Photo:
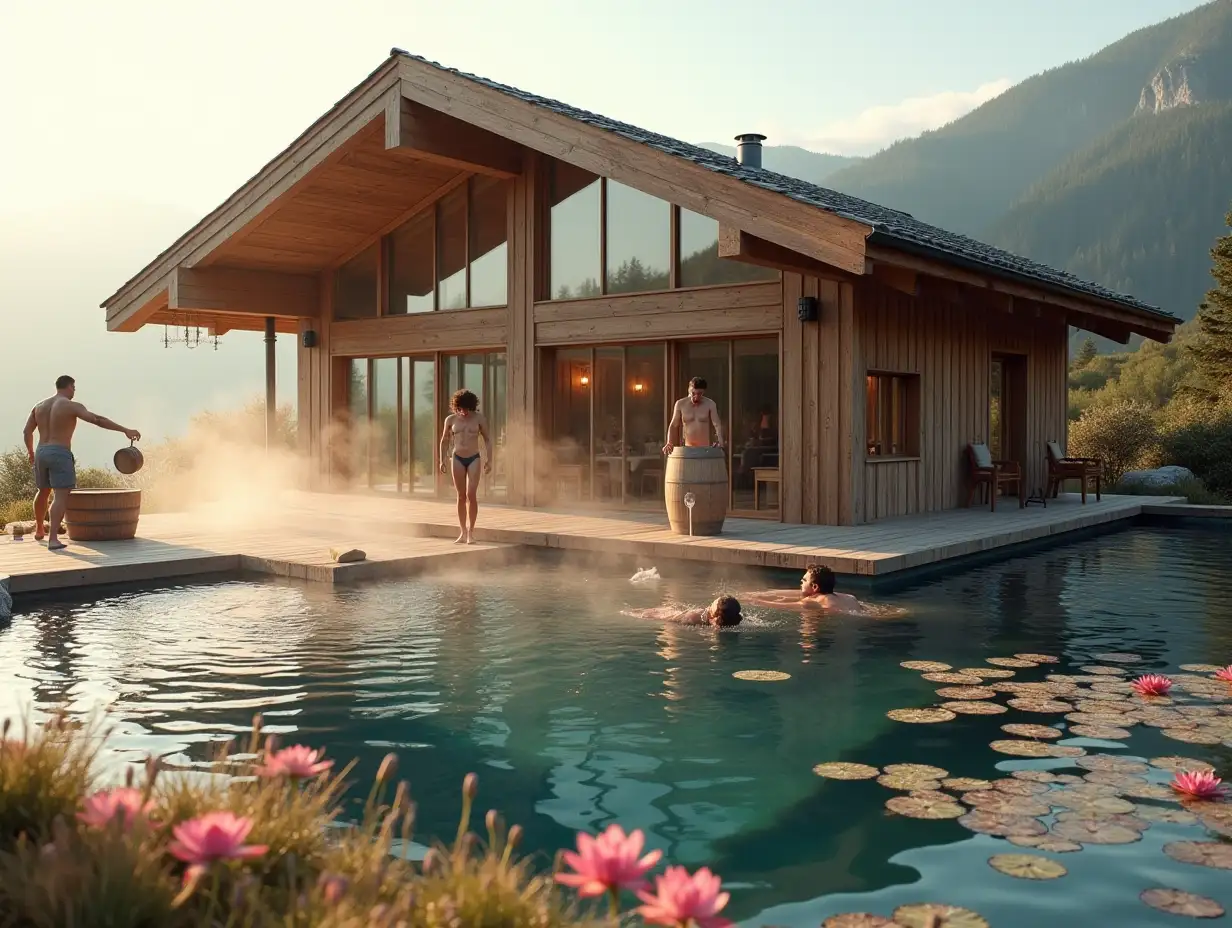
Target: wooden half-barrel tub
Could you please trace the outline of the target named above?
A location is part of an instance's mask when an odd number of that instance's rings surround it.
[[[725,451],[718,447],[695,447],[677,446],[667,458],[664,479],[665,501],[671,529],[678,534],[688,535],[690,530],[689,511],[685,503],[685,494],[693,493],[692,530],[694,535],[716,535],[721,533],[727,512],[729,493]]]
[[[69,538],[75,541],[101,541],[131,539],[135,537],[141,509],[141,491],[133,489],[74,489],[69,496],[65,517]]]

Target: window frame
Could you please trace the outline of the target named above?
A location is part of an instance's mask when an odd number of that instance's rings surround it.
[[[865,422],[864,446],[866,463],[921,460],[922,451],[922,405],[921,375],[917,372],[876,368],[865,370],[864,418]],[[900,449],[890,453],[882,453],[873,449],[888,442],[892,446],[896,427],[901,433]],[[888,393],[891,407],[887,412],[882,406],[882,396]],[[900,408],[896,416],[894,409],[895,401]],[[876,380],[876,390],[870,382]]]

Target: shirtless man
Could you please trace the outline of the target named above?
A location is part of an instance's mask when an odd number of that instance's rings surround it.
[[[725,595],[717,598],[706,608],[683,609],[667,606],[628,611],[625,614],[635,617],[660,621],[669,621],[689,625],[709,625],[717,627],[730,627],[740,624],[743,618],[741,604],[733,597]]]
[[[715,435],[713,446],[722,448],[723,444],[721,421],[716,403],[705,396],[707,384],[704,378],[693,377],[689,383],[688,396],[677,401],[668,427],[667,440],[662,450],[665,455],[670,455],[675,445],[673,440],[683,429],[683,442],[686,447],[701,447],[710,446],[710,427],[713,423]]]
[[[450,401],[451,414],[445,418],[440,444],[440,471],[445,474],[450,466],[457,495],[457,509],[460,533],[455,543],[471,544],[478,510],[477,493],[480,477],[480,456],[479,441],[482,436],[486,452],[483,461],[483,473],[490,473],[492,466],[492,447],[486,419],[478,410],[478,398],[473,392],[463,389],[455,392]],[[469,513],[469,528],[466,520]]]
[[[803,575],[798,596],[790,591],[774,590],[742,594],[752,601],[762,605],[781,608],[786,607],[816,607],[828,613],[863,615],[868,613],[868,609],[852,595],[835,592],[836,577],[832,570],[826,566],[809,565]]]
[[[38,404],[31,411],[23,432],[30,463],[33,467],[37,493],[34,502],[36,525],[35,539],[40,541],[45,535],[44,523],[48,515],[48,500],[54,488],[55,492],[50,511],[50,528],[47,534],[49,550],[61,550],[67,546],[58,540],[58,535],[67,506],[69,494],[75,486],[75,460],[71,448],[72,438],[78,421],[82,420],[105,429],[121,432],[132,441],[140,440],[140,433],[87,410],[83,405],[74,401],[75,380],[65,374],[56,380],[56,393]],[[36,428],[39,434],[38,449],[34,447],[33,437]]]

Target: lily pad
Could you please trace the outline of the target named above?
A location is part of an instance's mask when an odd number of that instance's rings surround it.
[[[754,670],[744,670],[735,672],[731,675],[735,678],[746,681],[765,682],[777,682],[784,681],[791,678],[791,674],[780,671]]]
[[[1095,754],[1075,761],[1075,766],[1091,771],[1107,771],[1128,774],[1137,774],[1146,773],[1149,769],[1146,764],[1120,757],[1104,754]]]
[[[1062,737],[1063,732],[1058,729],[1048,726],[1025,723],[1010,723],[1001,726],[1001,730],[1009,734],[1025,738],[1052,740]]]
[[[920,678],[932,682],[956,685],[978,685],[983,682],[982,678],[969,674],[949,672],[932,672],[923,674]]]
[[[947,797],[941,801],[911,795],[893,797],[884,803],[888,809],[896,814],[915,819],[949,819],[958,818],[966,814],[966,810],[951,798]]]
[[[1007,669],[988,667],[979,667],[977,668],[960,668],[957,672],[963,674],[976,676],[986,679],[1008,679],[1016,676],[1016,671]]]
[[[1030,662],[1036,664],[1053,664],[1059,662],[1059,658],[1051,655],[1032,653],[1019,653],[1014,655],[1016,659]]]
[[[996,752],[1014,756],[1029,757],[1050,757],[1049,745],[1039,741],[1031,741],[1008,739],[992,741],[989,747]]]
[[[1058,820],[1063,816],[1086,819],[1099,818],[1110,818],[1116,816],[1132,816],[1135,810],[1135,804],[1117,796],[1092,797],[1084,800],[1075,801],[1078,797],[1071,797],[1065,804],[1070,810],[1066,813],[1060,813]],[[1062,794],[1066,790],[1058,790],[1049,796],[1050,801],[1055,795]],[[1057,805],[1063,804],[1058,800]]]
[[[929,708],[927,709],[893,709],[886,713],[887,717],[896,721],[908,723],[936,723],[953,720],[957,716],[953,711],[937,708]]]
[[[1127,696],[1135,693],[1131,683],[1121,680],[1101,679],[1090,683],[1089,693],[1101,693]]]
[[[941,784],[938,779],[909,774],[883,774],[876,779],[879,784],[888,788],[905,792],[920,790],[938,790]]]
[[[1163,728],[1160,733],[1172,739],[1186,743],[1204,745],[1220,745],[1224,739],[1221,733],[1198,728],[1191,729],[1171,728]]]
[[[1068,853],[1082,850],[1082,845],[1076,842],[1060,838],[1050,834],[1041,835],[1023,836],[1014,835],[1007,838],[1009,842],[1018,846],[1035,848],[1041,850],[1054,853]]]
[[[974,911],[959,907],[940,904],[924,903],[899,906],[893,913],[893,923],[904,928],[989,928],[988,921]]]
[[[1208,762],[1183,756],[1165,756],[1149,759],[1150,766],[1170,772],[1215,772],[1215,767]]]
[[[1085,666],[1080,668],[1083,674],[1098,676],[1121,676],[1127,673],[1126,668],[1111,666],[1097,665],[1095,666]]]
[[[940,779],[948,776],[949,772],[942,768],[930,765],[910,763],[898,763],[885,766],[884,770],[885,774],[919,777],[927,779]]]
[[[941,784],[943,788],[957,792],[966,792],[980,790],[986,790],[992,788],[992,783],[987,780],[975,778],[950,778],[942,780]]]
[[[1141,832],[1123,825],[1100,820],[1075,818],[1067,821],[1054,823],[1051,830],[1054,835],[1083,844],[1095,844],[1112,845],[1133,843],[1141,839]]]
[[[1169,802],[1176,800],[1176,794],[1165,785],[1152,783],[1141,783],[1122,788],[1121,795],[1135,799],[1146,799]]]
[[[908,660],[900,663],[900,666],[907,669],[926,672],[944,672],[952,669],[952,665],[940,662],[923,660]]]
[[[1224,668],[1218,665],[1203,663],[1188,663],[1180,665],[1180,669],[1187,672],[1203,674],[1204,673],[1214,673]]]
[[[944,699],[955,700],[981,700],[994,698],[997,694],[995,690],[989,688],[977,686],[950,686],[936,690],[936,694]]]
[[[1008,700],[1008,705],[1021,711],[1039,713],[1063,713],[1070,712],[1073,708],[1069,703],[1053,700],[1038,698],[1017,698]]]
[[[1037,666],[1037,662],[1013,657],[995,657],[986,659],[986,663],[994,666],[1010,668],[1028,668]]]
[[[1083,702],[1093,702],[1098,704],[1117,703],[1118,705],[1105,707],[1110,711],[1131,711],[1131,705],[1128,701],[1129,694],[1120,692],[1093,688],[1097,685],[1093,685],[1091,689],[1081,691]]]
[[[968,700],[941,703],[940,707],[954,712],[958,714],[977,715],[983,715],[1002,714],[1008,711],[1006,707],[998,703],[984,701]]]
[[[1071,735],[1093,739],[1116,741],[1130,737],[1130,733],[1127,729],[1111,726],[1083,725],[1072,725],[1069,730]]]
[[[1131,787],[1150,785],[1143,777],[1118,771],[1096,770],[1088,773],[1084,776],[1084,780],[1089,783],[1111,786],[1121,792]]]
[[[1232,870],[1232,844],[1215,841],[1180,841],[1166,844],[1163,849],[1168,856],[1181,862],[1219,869]]]
[[[1007,815],[984,809],[976,808],[957,820],[959,824],[971,831],[999,837],[1041,835],[1047,833],[1047,828],[1034,817]]]
[[[965,793],[961,797],[963,802],[978,810],[995,813],[1005,816],[1035,818],[1048,815],[1051,810],[1050,806],[1036,797],[1011,795],[994,789],[983,791],[973,791]]]
[[[1018,796],[1033,796],[1048,792],[1049,788],[1048,784],[1010,777],[996,780],[992,783],[992,788],[1000,792]]]
[[[1047,784],[1057,781],[1058,777],[1057,775],[1045,770],[1037,770],[1028,769],[1013,771],[1010,775],[1014,778],[1036,783]]]
[[[1195,825],[1199,820],[1198,816],[1185,810],[1142,804],[1137,804],[1134,814],[1145,821],[1153,823],[1160,823],[1182,825]]]
[[[1076,745],[1048,744],[1049,756],[1060,758],[1074,758],[1083,756],[1087,753],[1085,749]]]
[[[881,772],[875,767],[858,763],[830,762],[819,764],[812,769],[815,774],[824,778],[839,780],[862,780],[874,778]]]
[[[1232,816],[1224,817],[1214,817],[1205,810],[1195,816],[1206,829],[1223,837],[1232,838]],[[1176,810],[1177,814],[1192,815],[1195,814],[1181,810]]]
[[[888,918],[868,913],[843,913],[828,918],[822,924],[822,928],[897,928],[897,923]]]
[[[1059,813],[1056,818],[1056,822],[1083,821],[1098,821],[1102,823],[1120,825],[1144,833],[1149,827],[1149,823],[1143,819],[1131,813],[1110,813],[1086,809],[1079,810],[1069,810]]]
[[[1095,660],[1105,663],[1135,663],[1139,662],[1143,659],[1140,654],[1125,652],[1112,652],[1093,655]]]
[[[1199,918],[1219,918],[1225,913],[1224,907],[1214,899],[1172,888],[1151,888],[1142,892],[1139,898],[1144,904],[1161,911],[1171,914]]]
[[[1048,880],[1060,878],[1068,873],[1068,869],[1058,862],[1043,856],[1027,854],[1000,854],[989,858],[988,863],[994,869],[1004,874],[1015,878],[1037,880]]]

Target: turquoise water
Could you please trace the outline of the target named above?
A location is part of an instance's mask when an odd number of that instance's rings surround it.
[[[83,716],[105,703],[113,713],[117,757],[159,753],[181,766],[203,763],[210,744],[246,730],[256,710],[289,740],[327,746],[332,757],[360,759],[359,778],[368,780],[387,751],[397,751],[419,807],[419,838],[453,834],[460,779],[471,770],[480,773],[480,810],[492,806],[526,829],[528,846],[546,861],[580,829],[597,830],[612,822],[643,829],[671,862],[713,867],[733,891],[730,916],[755,924],[814,926],[838,911],[889,912],[899,904],[930,901],[969,906],[997,926],[1100,924],[1166,925],[1177,918],[1143,906],[1137,894],[1150,886],[1175,887],[1232,904],[1232,881],[1226,871],[1178,862],[1161,852],[1168,841],[1219,840],[1198,825],[1151,824],[1140,841],[1044,855],[1065,864],[1069,875],[1047,882],[1011,878],[986,865],[991,854],[1032,852],[949,821],[921,821],[887,813],[883,802],[899,793],[873,781],[838,782],[814,776],[813,765],[831,761],[931,764],[957,776],[996,779],[1023,768],[1086,775],[1072,760],[1012,758],[988,748],[1006,722],[1066,726],[1063,715],[1017,711],[924,725],[893,722],[886,711],[937,705],[936,684],[898,665],[905,660],[935,660],[961,668],[1024,651],[1057,655],[1061,664],[1016,670],[1015,681],[1044,681],[1049,673],[1078,674],[1102,652],[1134,652],[1143,658],[1126,669],[1176,672],[1184,662],[1232,663],[1232,532],[1136,528],[964,571],[868,598],[910,609],[902,619],[803,618],[797,613],[747,609],[744,625],[729,631],[670,626],[620,615],[621,608],[709,601],[718,591],[795,585],[797,575],[703,573],[694,565],[659,563],[660,584],[629,584],[634,565],[538,557],[526,568],[378,583],[353,589],[248,579],[93,594],[73,600],[19,600],[13,623],[0,631],[0,715],[66,704]],[[1181,755],[1205,760],[1232,776],[1232,742],[1203,746],[1172,740],[1153,727],[1136,724],[1126,740],[1063,739],[1057,743],[1133,758]],[[731,675],[745,669],[786,671],[784,682],[745,682]],[[1164,783],[1170,775],[1152,768],[1149,780]]]

